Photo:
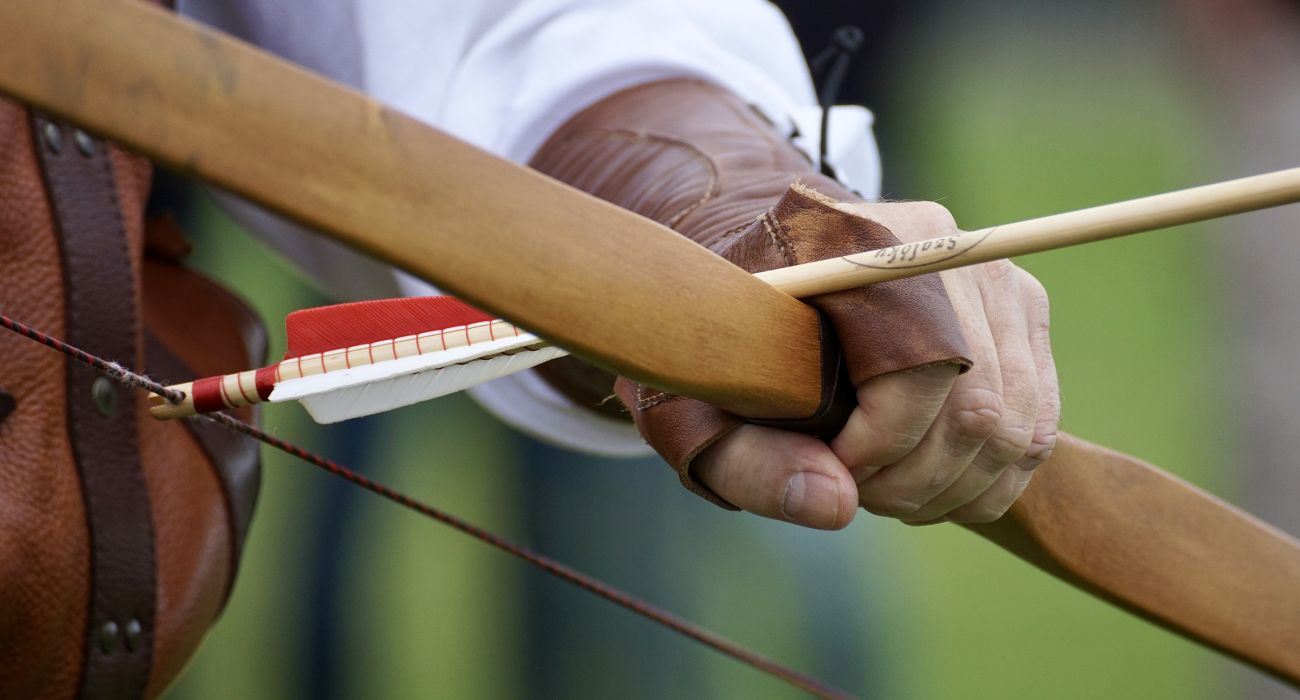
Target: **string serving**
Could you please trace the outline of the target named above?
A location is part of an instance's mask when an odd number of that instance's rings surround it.
[[[855,697],[848,693],[750,650],[695,624],[573,568],[373,480],[336,462],[274,436],[227,413],[217,412],[190,417],[186,420],[206,420],[243,434],[296,457],[331,474],[390,501],[446,525],[524,561],[543,571],[745,664],[819,697],[837,700]],[[116,362],[103,359],[35,329],[0,313],[0,326],[40,343],[94,368],[119,383],[159,395],[174,403],[184,400],[185,393],[167,387]]]

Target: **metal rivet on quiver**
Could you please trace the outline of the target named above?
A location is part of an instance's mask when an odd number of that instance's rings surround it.
[[[116,622],[110,621],[102,625],[100,629],[99,640],[101,650],[107,654],[113,652],[116,646],[119,631]]]
[[[110,416],[116,411],[117,395],[112,381],[105,377],[100,376],[93,381],[91,392],[93,401],[98,411],[104,416]]]
[[[55,123],[46,122],[43,126],[41,131],[45,142],[46,148],[52,153],[57,155],[61,152],[63,143],[63,138],[61,129]]]
[[[77,128],[74,132],[74,141],[77,149],[84,157],[92,157],[95,153],[95,141],[90,135]]]
[[[0,424],[16,409],[16,400],[13,395],[0,388]]]
[[[133,618],[126,623],[124,632],[126,649],[131,652],[136,651],[140,645],[140,640],[143,632],[141,623],[136,619]]]

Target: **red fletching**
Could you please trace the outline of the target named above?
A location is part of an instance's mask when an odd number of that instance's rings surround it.
[[[493,316],[477,309],[451,296],[437,296],[364,301],[300,310],[289,314],[286,320],[287,350],[285,358],[292,358],[454,327],[494,320]]]

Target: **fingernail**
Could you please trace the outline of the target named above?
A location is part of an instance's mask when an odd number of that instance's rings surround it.
[[[787,485],[783,502],[783,513],[790,520],[812,527],[829,528],[835,526],[838,515],[839,499],[837,481],[824,475],[810,472],[800,472],[791,478]]]

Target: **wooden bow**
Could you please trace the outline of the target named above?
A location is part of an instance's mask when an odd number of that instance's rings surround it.
[[[0,91],[128,146],[166,165],[225,187],[437,284],[592,361],[636,380],[702,398],[747,416],[773,418],[810,415],[820,399],[816,317],[809,308],[660,226],[478,150],[355,93],[211,30],[129,0],[7,0],[0,4]],[[1148,464],[1070,436],[1062,436],[1059,447],[1006,518],[971,529],[1085,591],[1300,685],[1300,543]]]

